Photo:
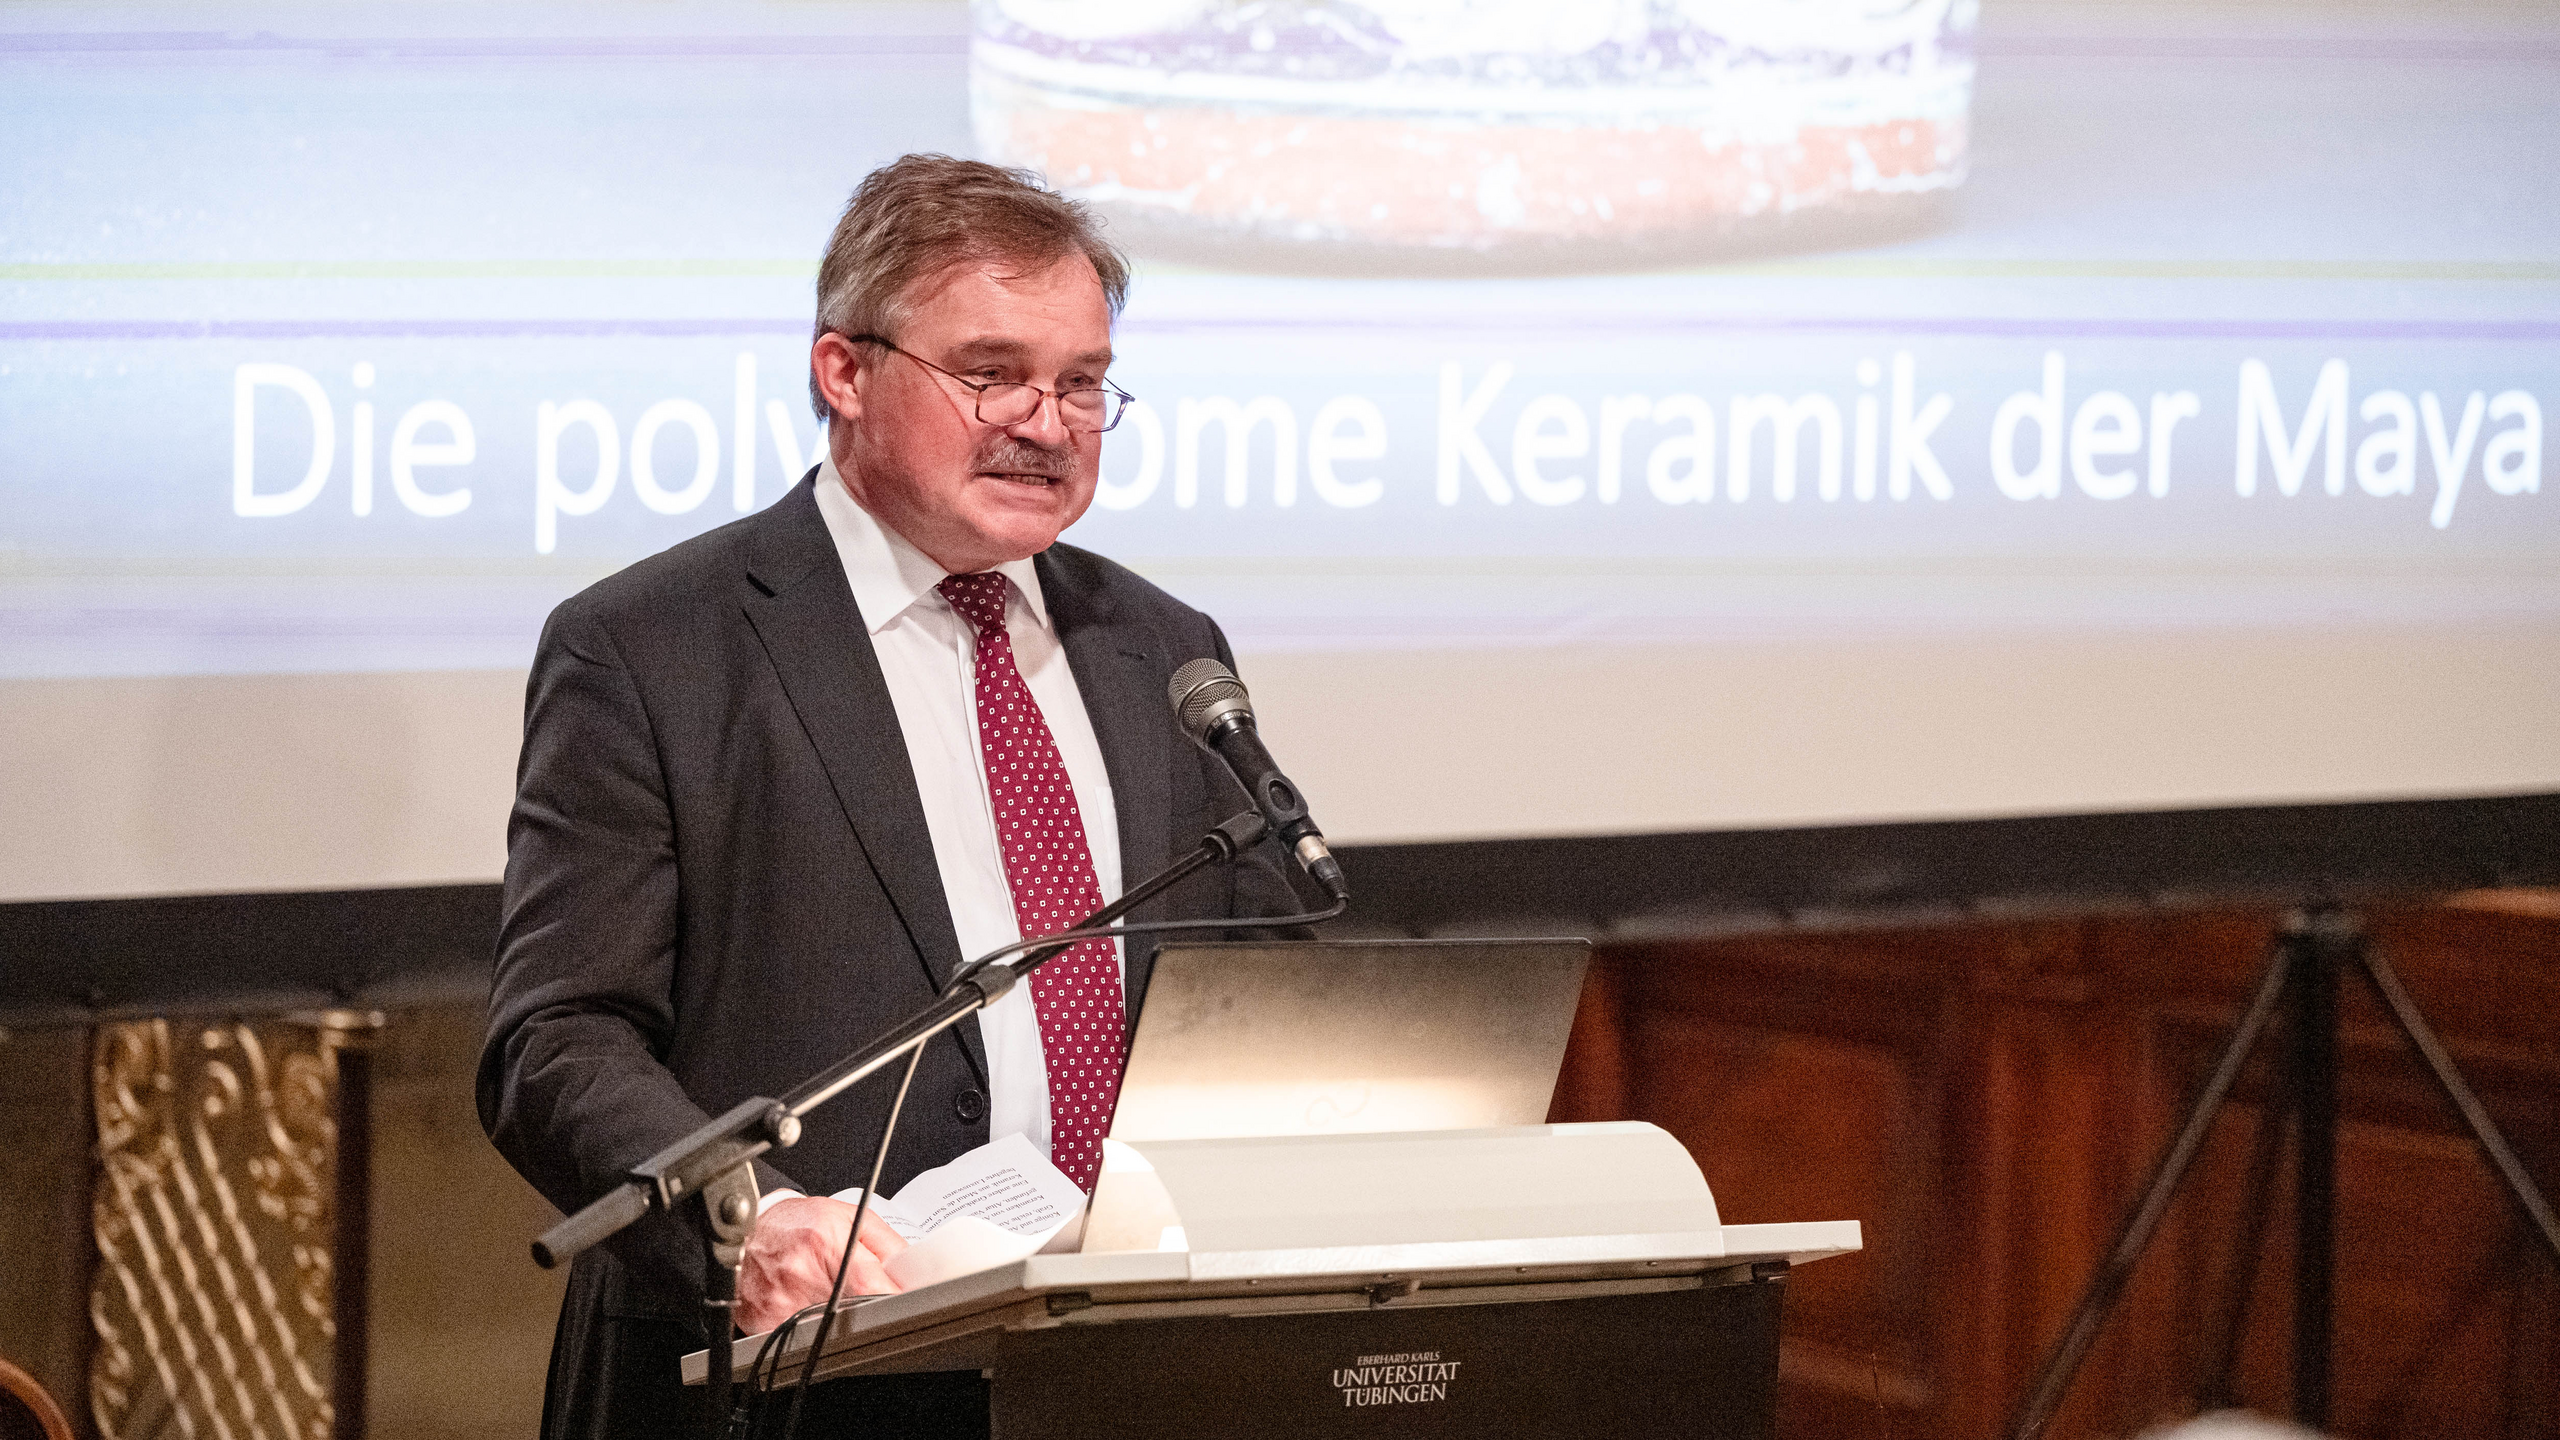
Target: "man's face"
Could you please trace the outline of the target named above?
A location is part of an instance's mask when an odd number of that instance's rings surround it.
[[[1111,359],[1109,310],[1094,268],[1078,255],[1034,271],[998,261],[968,264],[923,281],[900,334],[889,336],[905,354],[827,334],[812,351],[815,373],[838,418],[832,427],[833,455],[855,501],[952,573],[969,573],[1039,553],[1086,511],[1096,490],[1100,435],[1067,430],[1054,400],[1045,399],[1027,420],[999,427],[976,419],[977,394],[916,360],[920,358],[971,382],[1019,382],[1052,391],[1098,386]]]

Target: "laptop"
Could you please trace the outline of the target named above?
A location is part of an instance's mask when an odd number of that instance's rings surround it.
[[[1446,1130],[1543,1124],[1579,1001],[1590,945],[1581,939],[1168,943],[1156,956],[1125,1070],[1110,1135],[1133,1141]]]

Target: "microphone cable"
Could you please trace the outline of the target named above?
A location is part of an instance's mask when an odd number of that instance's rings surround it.
[[[920,1043],[910,1052],[910,1059],[885,1118],[861,1199],[857,1202],[854,1218],[834,1275],[833,1284],[806,1359],[793,1386],[792,1400],[783,1430],[783,1440],[793,1440],[809,1388],[837,1313],[852,1256],[859,1243],[859,1227],[878,1188],[888,1148],[925,1047]]]

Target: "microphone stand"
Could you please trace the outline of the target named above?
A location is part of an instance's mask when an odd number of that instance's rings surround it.
[[[1064,936],[1038,941],[1012,961],[985,961],[963,967],[934,1002],[820,1072],[779,1099],[749,1098],[631,1169],[628,1181],[554,1225],[532,1244],[533,1259],[544,1268],[554,1268],[654,1211],[683,1211],[700,1227],[707,1260],[704,1318],[710,1341],[704,1410],[707,1433],[717,1438],[731,1409],[737,1271],[759,1207],[752,1160],[798,1141],[806,1114],[1000,997],[1043,962],[1080,944],[1086,931],[1110,924],[1206,866],[1229,862],[1261,840],[1268,826],[1259,811],[1246,811],[1210,830],[1193,850],[1089,916]]]

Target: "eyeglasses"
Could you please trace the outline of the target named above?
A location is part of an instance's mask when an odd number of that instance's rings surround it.
[[[850,343],[878,344],[952,380],[975,393],[975,416],[982,423],[1001,427],[1022,424],[1035,416],[1044,398],[1055,397],[1062,426],[1072,431],[1095,433],[1111,430],[1136,398],[1106,381],[1102,386],[1052,391],[1019,382],[979,382],[966,379],[873,334],[845,336]]]

